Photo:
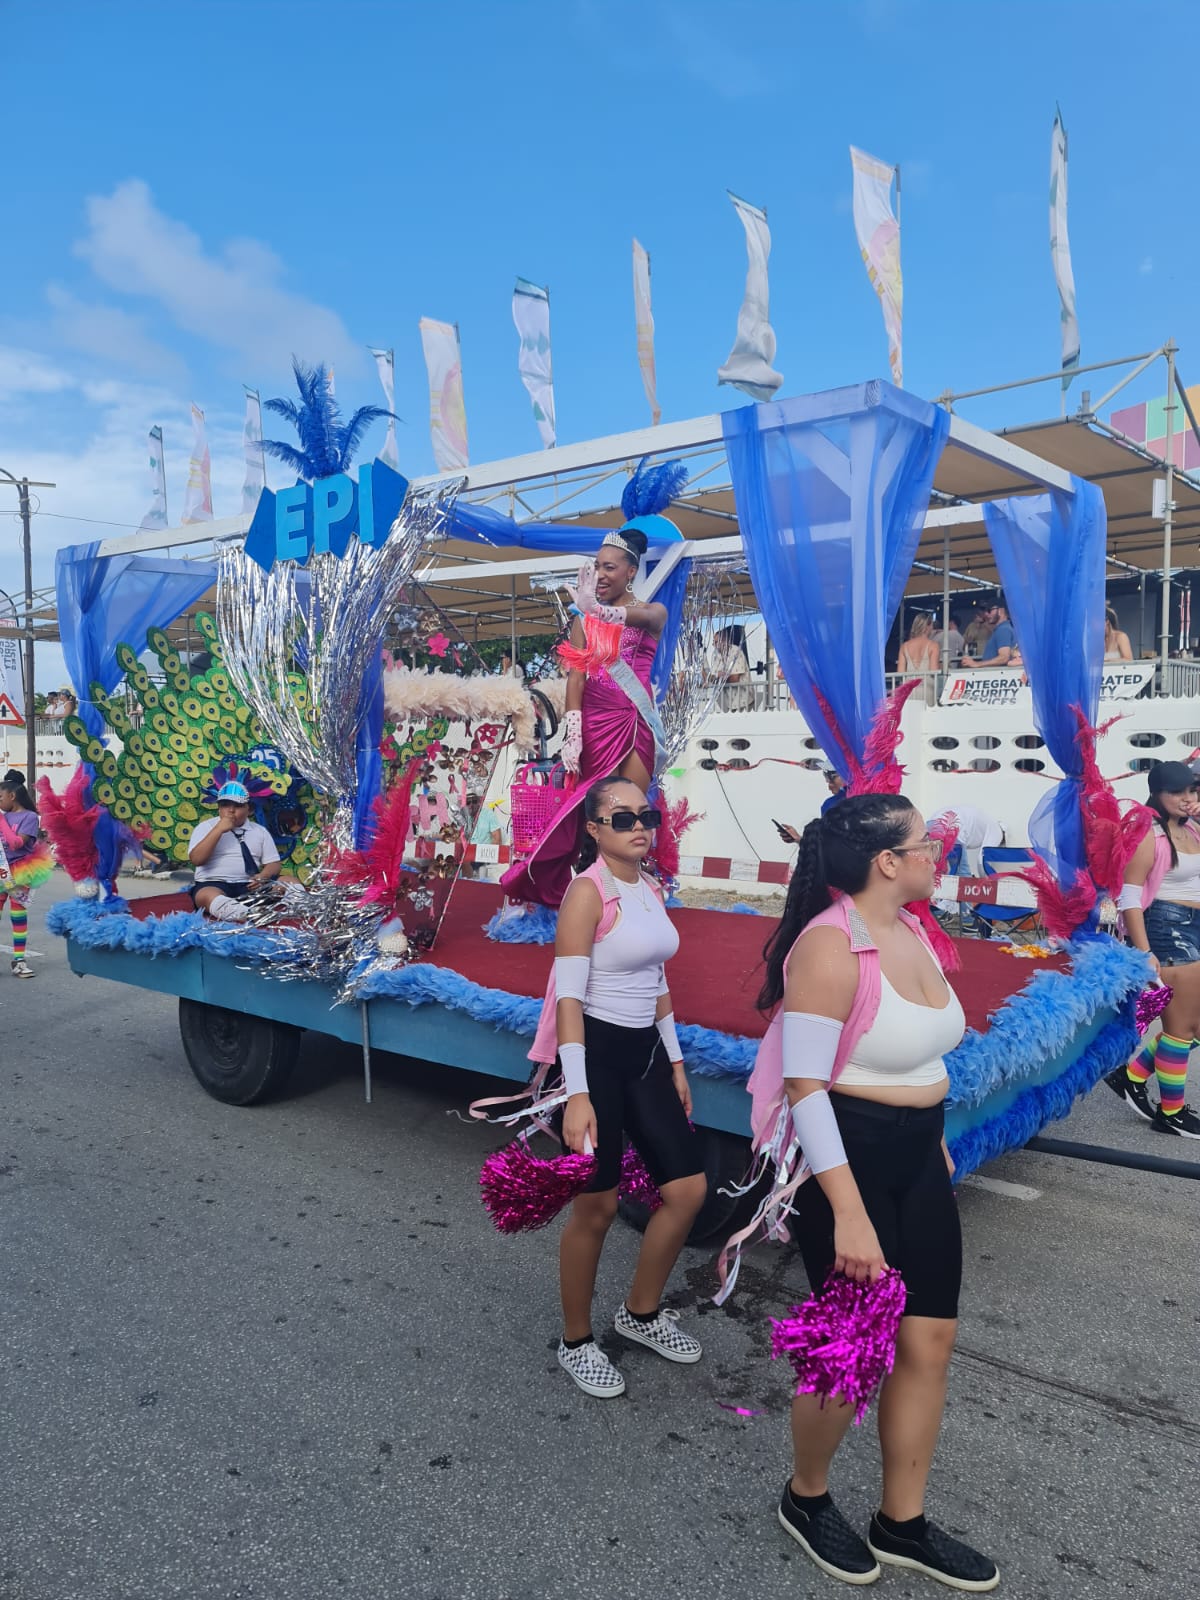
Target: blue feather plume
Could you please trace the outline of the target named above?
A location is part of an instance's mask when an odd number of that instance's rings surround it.
[[[347,471],[368,426],[375,420],[394,417],[394,413],[377,406],[359,407],[346,422],[342,421],[340,409],[330,387],[328,371],[323,362],[308,368],[294,356],[293,368],[301,403],[285,397],[274,397],[263,402],[267,410],[284,418],[296,431],[300,448],[286,441],[263,440],[263,449],[303,478],[313,481]]]
[[[681,493],[688,480],[688,467],[682,462],[674,459],[651,465],[647,456],[639,464],[635,472],[626,484],[621,501],[622,511],[627,520],[635,517],[659,514]]]

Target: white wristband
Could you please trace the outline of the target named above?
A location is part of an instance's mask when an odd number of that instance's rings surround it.
[[[581,1003],[585,1000],[590,972],[590,958],[586,956],[561,956],[555,958],[554,968],[555,978],[555,994],[556,1000],[568,998],[577,1000]]]
[[[662,1042],[666,1050],[669,1061],[673,1064],[681,1062],[683,1058],[676,1031],[673,1013],[669,1013],[664,1017],[657,1019],[656,1025]]]
[[[1122,886],[1117,904],[1120,911],[1126,911],[1132,909],[1143,909],[1144,884],[1134,884],[1126,882]]]
[[[575,1042],[559,1043],[558,1053],[562,1068],[563,1080],[568,1096],[579,1094],[589,1094],[586,1070],[586,1053],[584,1044]]]
[[[783,1078],[788,1079],[810,1079],[828,1083],[831,1079],[844,1024],[834,1019],[811,1013],[785,1011],[783,1018]]]
[[[791,1114],[794,1128],[807,1162],[813,1173],[817,1174],[847,1164],[844,1146],[832,1104],[827,1091],[821,1090],[807,1095],[792,1106]]]

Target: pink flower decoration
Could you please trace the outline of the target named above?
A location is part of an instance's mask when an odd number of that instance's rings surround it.
[[[431,655],[439,657],[444,657],[451,644],[449,637],[440,632],[430,636],[427,642],[427,647]]]

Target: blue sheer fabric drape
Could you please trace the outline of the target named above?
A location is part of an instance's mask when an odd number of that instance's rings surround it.
[[[60,635],[65,662],[79,700],[79,715],[90,734],[101,738],[106,724],[91,698],[91,684],[98,683],[106,692],[114,688],[124,674],[115,656],[116,646],[124,641],[136,650],[143,648],[147,630],[167,625],[197,601],[216,580],[216,568],[205,564],[135,556],[99,556],[99,542],[60,549],[56,556],[56,590]],[[95,832],[100,879],[113,890],[124,847],[121,829],[107,810],[102,808]],[[85,762],[90,781],[95,769]]]
[[[1085,862],[1080,796],[1082,765],[1072,707],[1079,707],[1093,726],[1097,720],[1103,655],[1105,586],[1106,507],[1099,487],[1073,477],[1073,490],[1000,500],[983,505],[984,518],[1033,699],[1035,725],[1065,778],[1040,799],[1028,823],[1030,841],[1067,887]]]
[[[859,760],[871,722],[885,694],[884,646],[914,560],[936,468],[951,425],[946,411],[879,381],[865,385],[725,412],[723,427],[739,522],[753,586],[786,681],[816,740],[845,778],[851,776],[842,740]]]

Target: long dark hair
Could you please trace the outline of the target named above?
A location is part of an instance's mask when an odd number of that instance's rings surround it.
[[[11,793],[15,796],[19,808],[37,814],[37,807],[26,785],[24,774],[11,769],[0,782],[0,790]]]
[[[617,773],[612,773],[592,784],[587,791],[584,800],[584,816],[588,822],[596,822],[604,807],[604,796],[609,788],[615,784],[628,783],[637,788],[637,784]],[[576,872],[583,872],[596,861],[599,853],[596,838],[585,831],[576,865]]]
[[[798,936],[813,918],[832,904],[832,888],[853,895],[866,886],[872,861],[882,850],[900,848],[911,827],[913,804],[902,795],[866,795],[847,798],[805,826],[782,917],[762,951],[767,972],[756,1003],[766,1013],[777,1007],[784,994],[784,962]]]

